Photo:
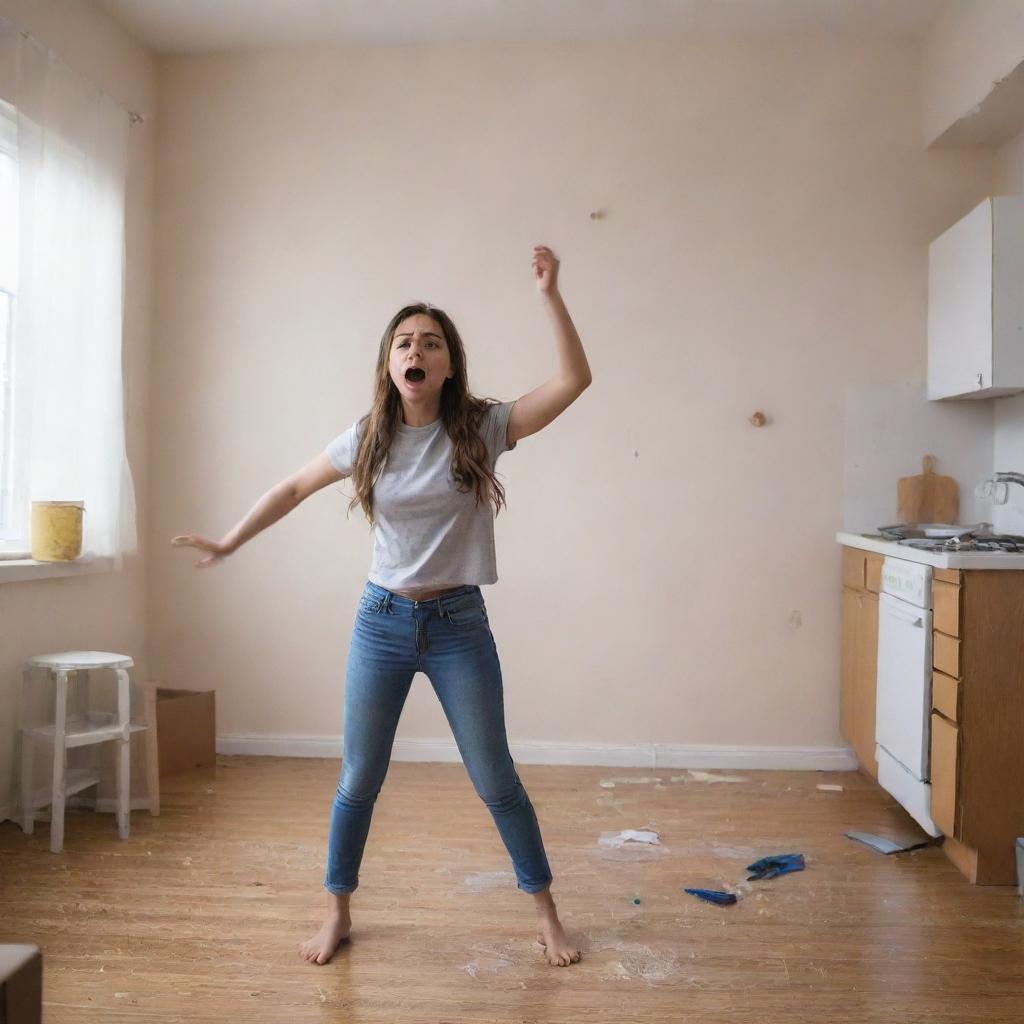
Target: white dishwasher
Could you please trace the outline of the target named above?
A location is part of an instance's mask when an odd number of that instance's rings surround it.
[[[886,557],[883,564],[879,611],[876,719],[876,751],[879,783],[903,806],[928,834],[938,837],[941,833],[931,818],[929,774],[932,652],[932,570],[930,565]]]

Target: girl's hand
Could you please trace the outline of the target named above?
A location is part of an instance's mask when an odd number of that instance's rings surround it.
[[[232,549],[222,542],[212,541],[191,533],[172,538],[171,543],[174,547],[187,546],[210,553],[206,557],[194,563],[194,567],[203,568],[219,564],[228,555],[232,553]]]
[[[549,247],[538,245],[533,249],[532,267],[537,288],[542,294],[553,293],[557,292],[557,277],[559,266],[559,261]]]

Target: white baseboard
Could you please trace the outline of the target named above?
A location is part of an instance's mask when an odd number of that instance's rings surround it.
[[[236,734],[229,734],[216,737],[216,753],[228,755],[257,755],[287,757],[340,758],[343,745],[341,737],[319,736],[273,736],[265,735],[251,736]]]
[[[716,745],[625,744],[621,745],[526,742],[510,743],[510,751],[516,764],[527,764],[659,768],[803,770],[855,771],[859,764],[851,748],[844,747],[743,747]],[[254,755],[342,759],[343,738],[326,736],[251,736],[232,734],[217,737],[216,753],[228,755]],[[422,762],[462,762],[454,738],[433,740],[397,739],[393,747],[392,760]]]

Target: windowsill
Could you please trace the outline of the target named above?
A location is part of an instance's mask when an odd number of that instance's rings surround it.
[[[58,578],[113,571],[115,560],[111,557],[94,557],[86,556],[74,562],[44,562],[31,559],[0,559],[0,584],[30,580]]]

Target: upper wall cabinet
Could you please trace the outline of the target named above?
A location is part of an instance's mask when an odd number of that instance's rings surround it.
[[[991,398],[1024,391],[1024,197],[988,198],[929,245],[928,326],[928,399]]]

